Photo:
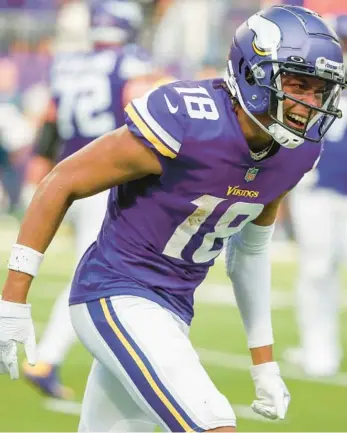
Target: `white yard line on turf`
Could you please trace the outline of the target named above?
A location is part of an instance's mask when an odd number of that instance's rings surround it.
[[[72,401],[67,401],[58,399],[50,398],[45,398],[43,402],[43,405],[45,409],[50,411],[73,415],[80,415],[81,409],[81,403]]]

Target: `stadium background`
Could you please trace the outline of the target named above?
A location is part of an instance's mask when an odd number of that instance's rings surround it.
[[[0,0],[0,286],[4,280],[9,249],[15,240],[23,210],[20,194],[24,170],[29,157],[48,97],[48,72],[52,57],[57,50],[87,49],[87,29],[88,15],[86,5],[82,1],[56,0]],[[254,396],[252,383],[248,371],[249,359],[242,327],[221,259],[211,271],[206,283],[198,291],[196,316],[192,329],[192,340],[200,353],[202,361],[218,387],[230,400],[239,418],[239,431],[347,431],[347,317],[341,314],[345,355],[341,372],[333,378],[316,380],[306,378],[299,370],[282,362],[282,371],[292,394],[292,402],[286,421],[279,423],[266,421],[256,416],[249,407]],[[142,43],[153,53],[156,62],[169,68],[173,74],[188,78],[220,74],[224,66],[225,56],[236,26],[267,2],[256,0],[142,0],[147,22],[141,36]],[[70,354],[62,371],[63,380],[77,391],[76,402],[64,402],[51,400],[37,394],[22,380],[11,382],[8,377],[0,376],[0,431],[76,431],[83,390],[91,360],[89,354],[80,345],[76,345]],[[291,240],[290,226],[283,208],[283,217],[277,230],[273,248],[273,312],[276,341],[276,355],[279,360],[284,349],[297,343],[297,334],[293,306],[297,261],[295,242]],[[30,298],[38,337],[43,329],[55,297],[68,281],[72,271],[74,262],[71,228],[64,224],[49,249],[39,277],[35,280]],[[307,0],[304,5],[326,15],[347,12],[347,1]],[[341,312],[346,308],[347,294],[346,288],[347,276],[343,269],[344,287]],[[287,3],[303,4],[301,0]]]

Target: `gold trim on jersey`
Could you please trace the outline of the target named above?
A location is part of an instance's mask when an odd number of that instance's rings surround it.
[[[150,112],[148,107],[149,103],[149,98],[153,92],[147,92],[143,97],[135,99],[131,102],[133,106],[141,118],[154,134],[169,148],[176,153],[179,153],[182,143],[178,141],[169,133],[164,128],[153,116]],[[168,119],[168,113],[161,113]],[[175,122],[177,124],[177,118]],[[181,126],[177,125],[179,128]]]
[[[125,110],[134,123],[141,132],[146,139],[163,155],[173,159],[176,157],[176,154],[170,150],[167,146],[156,137],[149,127],[140,116],[136,111],[131,102],[126,106]]]
[[[167,408],[176,420],[182,427],[185,431],[189,432],[194,430],[183,418],[177,410],[168,399],[158,385],[148,369],[136,351],[121,330],[117,325],[112,317],[110,312],[105,298],[101,298],[100,302],[103,312],[107,322],[114,332],[119,340],[123,345],[153,390],[158,397]]]

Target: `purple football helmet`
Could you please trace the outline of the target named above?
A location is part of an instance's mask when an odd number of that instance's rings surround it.
[[[90,15],[90,38],[93,43],[121,44],[134,42],[143,24],[143,11],[141,6],[138,2],[129,0],[109,0],[101,2],[97,0],[91,8]]]
[[[342,51],[336,34],[318,14],[302,7],[281,5],[267,8],[252,16],[237,29],[229,54],[226,81],[231,93],[238,101],[248,116],[281,145],[288,148],[295,148],[306,140],[319,142],[337,117],[341,117],[342,113],[338,108],[338,101],[341,90],[346,84],[346,78]],[[316,107],[283,91],[281,77],[285,75],[316,77],[321,80],[324,90],[321,105]],[[284,120],[283,102],[287,98],[310,109],[304,126],[301,130],[287,125]],[[273,121],[268,127],[253,116],[268,113]]]

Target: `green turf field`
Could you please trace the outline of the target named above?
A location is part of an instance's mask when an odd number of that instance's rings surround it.
[[[201,288],[197,301],[196,316],[193,323],[191,336],[194,344],[200,353],[202,361],[217,386],[229,399],[238,415],[238,431],[313,431],[333,431],[338,432],[347,431],[347,358],[344,358],[341,375],[326,381],[309,381],[297,369],[285,364],[281,365],[283,374],[293,397],[286,420],[281,422],[265,422],[253,415],[249,407],[254,396],[252,383],[248,371],[249,359],[242,327],[237,309],[233,306],[232,291],[225,287],[227,283],[223,264],[218,262],[208,277],[207,285]],[[13,381],[4,376],[0,376],[0,432],[31,431],[73,432],[77,429],[79,409],[85,383],[91,361],[90,356],[81,345],[77,344],[70,353],[63,367],[62,374],[64,382],[76,389],[76,403],[62,404],[49,400],[33,391],[23,380]],[[39,276],[35,281],[29,298],[33,305],[33,314],[36,325],[37,336],[39,336],[49,315],[50,308],[56,296],[70,277],[74,264],[72,242],[67,229],[63,228],[48,251]],[[273,268],[274,305],[273,314],[276,343],[276,355],[279,360],[284,348],[295,344],[297,340],[292,304],[293,298],[292,287],[295,276],[295,263],[276,263]],[[16,225],[13,221],[0,219],[0,286],[5,278],[5,266],[10,246],[15,239]],[[344,313],[342,324],[345,356],[347,352],[347,318]]]

